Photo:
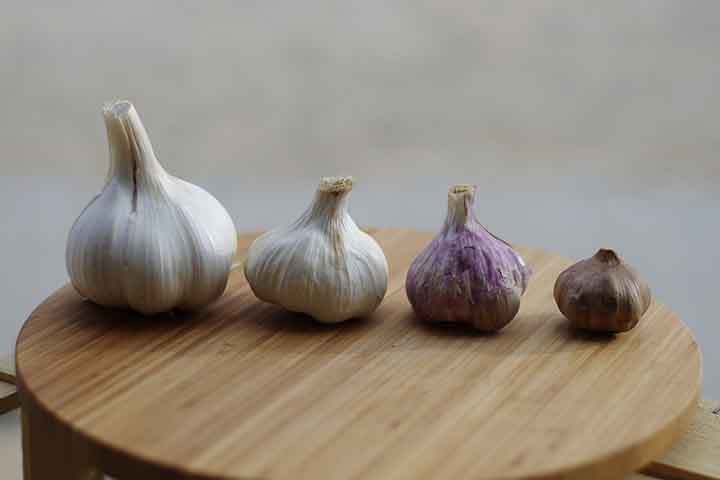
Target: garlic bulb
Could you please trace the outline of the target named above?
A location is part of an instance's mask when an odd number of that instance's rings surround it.
[[[250,246],[244,268],[246,277],[255,295],[262,300],[279,305],[291,311],[305,313],[324,323],[336,323],[355,317],[366,316],[376,309],[384,297],[388,282],[388,266],[383,251],[373,238],[359,229],[348,213],[348,199],[353,183],[352,177],[327,177],[322,179],[312,203],[298,219],[288,227],[275,229],[257,238]]]
[[[450,189],[448,197],[448,209],[445,223],[441,231],[411,265],[406,278],[406,290],[408,298],[417,316],[423,320],[433,322],[452,322],[467,323],[482,331],[495,331],[501,329],[515,317],[519,309],[521,296],[526,289],[530,273],[520,255],[507,243],[490,233],[479,223],[472,209],[476,187],[468,185],[459,185]]]
[[[119,101],[105,106],[104,115],[110,149],[110,166],[104,188],[82,212],[70,231],[66,251],[67,269],[73,285],[79,294],[100,305],[115,307],[128,307],[147,315],[174,309],[196,309],[219,297],[225,289],[237,243],[236,231],[230,216],[218,201],[203,189],[168,174],[157,161],[147,134],[135,109],[129,101]]]
[[[597,331],[622,332],[634,328],[651,304],[651,294],[648,286],[629,265],[625,264],[612,249],[600,249],[594,256],[574,264],[559,275],[554,286],[554,297],[560,310],[570,321],[572,325],[578,328]]]

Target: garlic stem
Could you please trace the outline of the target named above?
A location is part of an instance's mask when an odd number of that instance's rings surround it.
[[[599,249],[595,255],[595,258],[599,261],[608,265],[609,266],[613,266],[620,265],[621,261],[614,250],[610,249]]]
[[[448,210],[446,220],[446,226],[454,230],[463,227],[468,226],[469,221],[474,219],[472,208],[474,202],[475,190],[475,185],[456,185],[449,190],[448,197]]]
[[[348,208],[349,194],[352,189],[354,181],[352,177],[323,177],[313,199],[312,203],[298,220],[298,226],[311,224],[334,232],[338,232],[343,223],[348,220],[352,221],[348,215]]]
[[[114,178],[132,185],[137,189],[139,182],[151,182],[156,183],[156,176],[165,176],[165,171],[156,159],[149,137],[134,106],[129,101],[117,101],[104,105],[103,112],[110,148],[110,167],[108,173],[108,180]]]

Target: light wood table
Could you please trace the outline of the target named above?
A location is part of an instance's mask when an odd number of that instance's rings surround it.
[[[620,478],[662,456],[685,433],[696,413],[701,374],[699,349],[684,324],[660,303],[654,303],[640,326],[619,336],[587,335],[570,330],[552,302],[552,282],[569,261],[528,247],[520,250],[535,272],[517,319],[498,335],[481,335],[464,329],[426,326],[415,321],[404,294],[404,276],[411,261],[432,236],[400,229],[372,231],[386,252],[392,274],[384,305],[370,318],[336,326],[322,326],[254,299],[241,273],[233,274],[227,292],[219,301],[200,313],[168,315],[150,320],[125,312],[102,309],[80,299],[69,286],[58,291],[34,312],[19,335],[17,357],[23,417],[24,470],[26,479],[99,478],[103,471],[121,479],[312,478]],[[691,456],[681,442],[665,461],[649,466],[648,473],[666,475],[691,470],[682,464]],[[711,431],[717,426],[709,405],[702,406],[700,420]],[[254,236],[240,237],[240,257]],[[705,471],[713,475],[714,459],[705,462]]]

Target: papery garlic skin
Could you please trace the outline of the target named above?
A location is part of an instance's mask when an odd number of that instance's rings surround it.
[[[634,328],[650,306],[652,298],[648,285],[642,280],[634,269],[621,260],[613,250],[601,249],[592,257],[578,262],[562,272],[557,278],[554,288],[554,297],[560,310],[570,321],[574,327],[587,330],[620,333]]]
[[[497,331],[509,323],[516,315],[520,306],[520,299],[527,287],[530,271],[519,254],[508,244],[487,231],[478,221],[473,211],[475,186],[459,185],[450,189],[446,221],[441,231],[413,262],[408,272],[406,280],[406,294],[417,316],[422,320],[430,322],[454,322],[468,324],[481,331]]]
[[[323,323],[337,323],[351,318],[367,316],[379,306],[387,290],[388,278],[388,265],[382,249],[373,238],[358,228],[348,212],[348,199],[353,183],[351,177],[324,177],[309,208],[292,225],[273,230],[257,238],[250,246],[244,268],[245,275],[255,295],[260,299],[283,307],[288,310],[307,314]]]
[[[106,105],[103,112],[110,146],[110,166],[104,188],[82,212],[69,233],[66,251],[67,270],[73,285],[80,295],[100,305],[112,307],[127,307],[147,315],[178,309],[196,309],[209,303],[221,295],[225,289],[237,244],[237,235],[232,219],[220,203],[205,190],[168,174],[157,161],[148,136],[135,109],[130,102],[121,101]]]

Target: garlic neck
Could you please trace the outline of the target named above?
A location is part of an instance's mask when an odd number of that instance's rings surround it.
[[[621,261],[614,250],[610,249],[599,249],[597,253],[593,256],[596,260],[610,267],[620,265]]]
[[[103,111],[110,150],[110,167],[108,172],[107,181],[117,180],[137,188],[138,184],[147,183],[154,183],[166,175],[164,170],[157,160],[147,133],[133,105],[127,101],[118,101],[105,106]]]
[[[353,185],[353,179],[350,177],[324,177],[321,181],[312,203],[301,219],[301,223],[306,225],[311,224],[326,228],[333,228],[342,227],[349,217],[348,212],[348,205],[349,195]]]
[[[448,207],[445,225],[446,230],[456,230],[460,228],[465,227],[477,222],[474,216],[472,209],[474,203],[475,187],[471,185],[456,185],[449,190],[448,197]]]

